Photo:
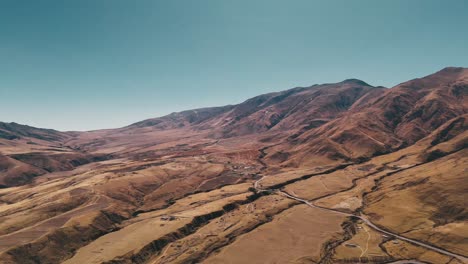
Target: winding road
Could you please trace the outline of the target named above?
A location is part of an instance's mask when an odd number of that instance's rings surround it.
[[[401,260],[397,261],[388,263],[386,264],[428,264],[425,262],[420,262],[416,260]]]
[[[313,208],[334,212],[343,215],[350,217],[354,217],[359,219],[363,221],[366,225],[379,232],[399,239],[410,243],[419,246],[423,247],[427,249],[432,250],[444,255],[456,258],[463,263],[468,263],[468,258],[464,256],[456,254],[440,248],[409,238],[405,237],[389,231],[383,229],[377,226],[364,216],[348,213],[324,207],[318,206],[306,200],[296,196],[290,194],[284,191],[276,189],[263,189],[259,186],[261,181],[265,179],[266,176],[263,176],[262,178],[254,182],[254,188],[259,192],[266,192],[266,191],[279,193],[289,198],[303,203]]]

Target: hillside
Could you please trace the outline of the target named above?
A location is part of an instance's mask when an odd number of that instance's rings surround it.
[[[0,187],[5,187],[21,185],[28,183],[35,177],[53,172],[70,170],[78,166],[95,161],[107,158],[103,156],[89,154],[78,150],[73,149],[66,145],[66,142],[72,138],[73,133],[65,133],[50,129],[42,129],[14,123],[4,123],[0,122]]]
[[[355,78],[332,84],[320,84],[261,95],[236,105],[189,110],[143,121],[121,128],[83,132],[62,132],[11,123],[0,123],[0,257],[0,263],[306,263],[392,263],[402,259],[428,263],[468,263],[468,214],[466,206],[468,155],[468,69],[451,67],[421,78],[404,82],[392,88],[375,87]]]

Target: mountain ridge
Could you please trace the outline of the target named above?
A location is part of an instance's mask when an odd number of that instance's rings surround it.
[[[327,263],[346,263],[364,261],[371,263],[388,263],[392,261],[414,259],[424,262],[461,264],[468,247],[466,242],[468,211],[465,205],[468,134],[468,68],[447,68],[427,76],[407,81],[391,88],[375,87],[356,79],[296,88],[257,96],[235,105],[188,110],[138,122],[121,128],[78,132],[63,132],[0,122],[0,187],[0,262],[13,263],[185,263],[199,262],[219,263],[223,258],[245,263],[259,255],[248,249],[259,248],[271,258],[301,259]],[[407,241],[420,241],[415,246]],[[295,243],[299,237],[303,244]]]
[[[316,84],[308,87],[297,87],[282,91],[263,94],[246,100],[239,104],[215,107],[209,107],[183,111],[134,123],[122,128],[98,130],[83,132],[61,132],[53,130],[41,129],[15,124],[0,123],[0,132],[4,140],[25,138],[23,144],[56,145],[55,152],[60,151],[91,160],[100,155],[103,147],[110,149],[103,155],[116,154],[109,150],[117,148],[113,143],[122,140],[129,146],[139,147],[145,141],[137,138],[172,131],[193,136],[205,140],[227,140],[252,136],[264,144],[272,140],[278,142],[266,154],[265,160],[273,164],[278,163],[282,166],[300,166],[305,160],[316,161],[321,164],[373,157],[375,154],[387,153],[413,144],[444,123],[457,116],[467,113],[468,107],[466,100],[468,76],[468,69],[457,67],[447,67],[433,74],[401,83],[391,88],[374,87],[361,80],[355,79],[347,79],[337,83]],[[38,157],[49,156],[51,147],[38,148]],[[156,137],[153,144],[149,138],[146,145],[158,144]],[[21,153],[5,153],[11,157]],[[7,140],[8,144],[15,141]]]

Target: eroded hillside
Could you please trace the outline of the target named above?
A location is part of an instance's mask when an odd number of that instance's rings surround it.
[[[119,129],[84,132],[61,132],[1,123],[0,131],[0,263],[360,263],[391,263],[400,260],[411,260],[426,263],[467,263],[468,235],[466,196],[467,185],[468,68],[446,68],[440,72],[390,88],[374,87],[362,81],[351,79],[335,84],[316,85],[258,96],[238,105],[192,110],[143,121]]]

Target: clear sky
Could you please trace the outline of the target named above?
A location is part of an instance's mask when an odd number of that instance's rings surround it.
[[[362,0],[323,1],[303,0],[234,0],[83,0],[71,1],[55,0],[0,0],[0,120],[63,130],[84,130],[119,127],[148,118],[164,115],[171,112],[201,107],[234,104],[259,94],[318,83],[336,82],[349,78],[361,79],[373,85],[392,86],[403,81],[429,74],[447,66],[468,66],[468,2],[464,0],[394,0],[390,1]]]

